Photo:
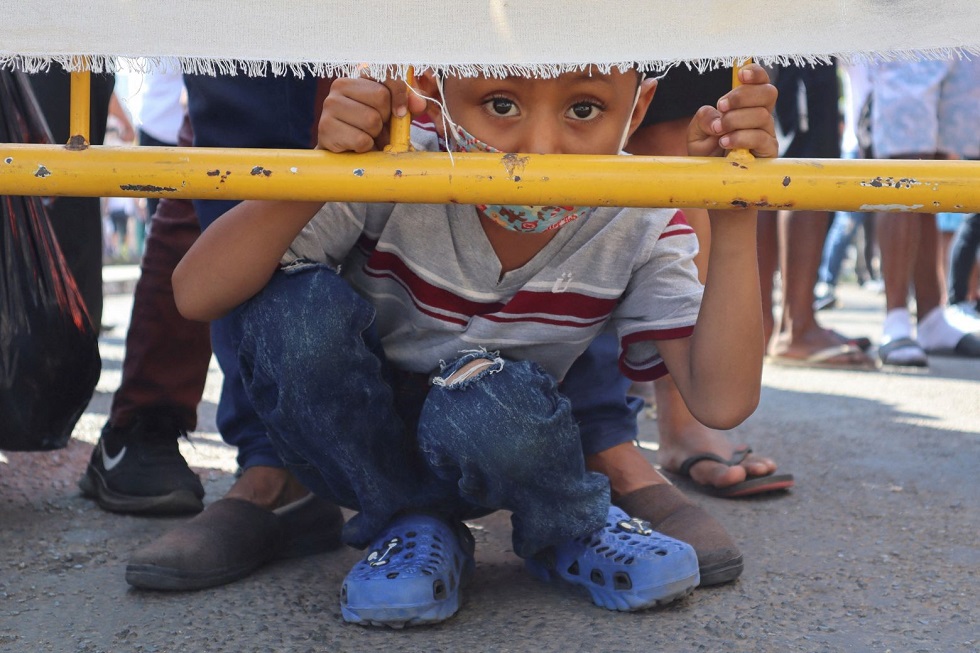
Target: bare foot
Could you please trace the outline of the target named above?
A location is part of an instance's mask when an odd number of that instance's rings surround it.
[[[662,469],[677,473],[684,462],[693,456],[709,453],[714,454],[725,460],[730,460],[736,451],[745,447],[731,443],[724,432],[708,428],[697,421],[690,413],[672,380],[667,376],[655,382],[659,412],[658,421],[660,436],[658,459]],[[696,483],[721,489],[737,484],[750,478],[772,474],[778,468],[772,459],[749,454],[740,464],[731,466],[708,460],[697,463],[690,468],[690,476]]]
[[[234,498],[246,500],[270,511],[293,502],[309,494],[309,490],[302,486],[290,472],[281,468],[262,466],[256,466],[245,469],[226,494],[224,498]]]
[[[791,332],[783,332],[775,335],[769,346],[769,355],[774,358],[796,361],[804,361],[820,353],[838,347],[850,345],[835,356],[824,357],[819,362],[824,365],[861,366],[874,367],[874,361],[858,347],[836,332],[815,325],[804,333],[795,337]]]
[[[731,459],[737,450],[745,449],[745,445],[733,445],[724,432],[711,429],[702,425],[692,418],[692,423],[674,438],[665,438],[662,431],[658,460],[664,469],[677,473],[686,459],[702,454],[712,453],[725,460]],[[769,458],[750,454],[738,464],[730,466],[710,460],[703,460],[694,464],[689,471],[689,475],[696,483],[720,489],[735,485],[750,478],[771,475],[777,468],[776,462]]]

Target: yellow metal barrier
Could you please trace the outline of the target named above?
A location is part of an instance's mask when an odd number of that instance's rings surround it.
[[[462,156],[428,152],[341,154],[313,151],[93,146],[78,151],[62,146],[0,144],[0,195],[143,196],[211,199],[284,199],[338,201],[442,203],[480,203],[488,201],[514,204],[644,206],[723,208],[751,205],[763,209],[815,210],[828,209],[935,212],[980,212],[980,163],[964,161],[754,159],[468,153]]]
[[[0,144],[0,195],[79,196],[141,196],[210,199],[281,199],[338,201],[441,203],[484,203],[490,201],[509,204],[734,208],[752,205],[761,209],[950,212],[980,212],[980,163],[959,161],[754,159],[749,153],[734,152],[727,158],[502,154],[408,152],[408,118],[395,120],[390,151],[364,154],[334,154],[320,151],[88,146],[89,107],[89,73],[72,73],[71,138],[66,146]]]

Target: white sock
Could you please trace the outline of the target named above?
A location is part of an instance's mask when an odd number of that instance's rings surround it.
[[[927,350],[945,348],[954,348],[965,333],[951,324],[947,319],[943,307],[935,307],[918,323],[918,332],[920,344]]]
[[[883,326],[883,331],[882,344],[902,338],[911,337],[911,319],[910,314],[907,308],[896,308],[888,311]]]

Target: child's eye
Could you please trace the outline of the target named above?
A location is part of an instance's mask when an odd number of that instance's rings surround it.
[[[514,116],[518,115],[518,110],[515,102],[505,97],[495,97],[486,101],[484,105],[491,114],[502,117],[509,116]]]
[[[602,111],[603,107],[594,102],[588,101],[584,101],[576,103],[570,107],[566,115],[570,118],[577,120],[591,120],[596,118]]]

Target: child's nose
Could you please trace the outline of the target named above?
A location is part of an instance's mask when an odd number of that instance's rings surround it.
[[[538,123],[530,124],[524,136],[521,151],[533,154],[555,154],[562,153],[561,133],[555,126],[544,121]]]

